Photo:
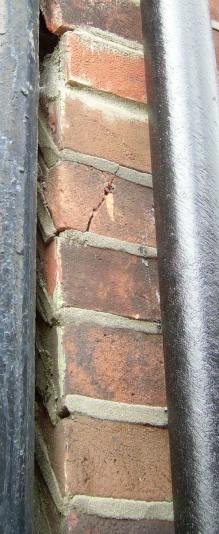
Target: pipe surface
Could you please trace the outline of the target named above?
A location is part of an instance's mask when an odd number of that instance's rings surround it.
[[[32,511],[34,436],[34,337],[35,307],[35,266],[36,196],[37,142],[38,72],[38,30],[39,6],[37,0],[1,0],[0,17],[0,98],[1,110],[0,133],[0,532],[7,534],[30,534],[32,530]]]
[[[143,29],[145,40],[145,54],[149,64],[148,93],[150,105],[150,130],[160,285],[169,422],[172,475],[176,534],[219,534],[219,369],[219,109],[215,54],[213,46],[207,0],[142,0]]]

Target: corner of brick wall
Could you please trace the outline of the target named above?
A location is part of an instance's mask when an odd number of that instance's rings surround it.
[[[145,69],[142,44],[140,4],[131,0],[104,2],[86,0],[41,0],[41,9],[49,31],[59,35],[59,43],[44,59],[41,66],[41,81],[39,123],[38,240],[37,397],[36,422],[36,456],[37,460],[36,483],[35,534],[45,532],[57,534],[72,533],[169,534],[173,531],[167,419],[157,267],[157,258],[148,126],[148,110],[145,79]],[[217,55],[219,51],[219,11],[216,2],[211,2],[212,23]]]

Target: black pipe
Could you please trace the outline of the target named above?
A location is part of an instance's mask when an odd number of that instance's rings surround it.
[[[175,524],[176,534],[219,534],[219,294],[219,107],[215,57],[211,33],[207,0],[142,0],[143,28],[145,39],[145,53],[149,63],[148,95],[151,108],[151,126],[150,130],[159,269],[169,421]]]
[[[30,534],[32,530],[32,506],[34,434],[34,329],[35,307],[35,261],[36,199],[37,135],[38,67],[38,28],[39,6],[37,0],[1,0],[0,15],[0,102],[1,110],[0,133],[0,532],[4,534]]]

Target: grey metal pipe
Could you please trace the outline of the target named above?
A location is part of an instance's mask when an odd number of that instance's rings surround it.
[[[207,0],[142,0],[142,11],[145,42],[145,53],[149,62],[148,92],[150,105],[150,130],[160,285],[168,405],[175,522],[176,534],[196,533],[215,534],[219,532],[219,368],[219,106],[215,56],[213,46]]]
[[[0,532],[6,534],[30,534],[32,530],[32,506],[34,438],[34,331],[35,309],[35,262],[36,200],[37,136],[38,80],[38,30],[39,6],[37,0],[1,0],[0,15],[0,100],[1,110],[0,133],[0,467]]]

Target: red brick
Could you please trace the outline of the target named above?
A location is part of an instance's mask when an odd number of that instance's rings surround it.
[[[48,246],[45,246],[41,238],[38,238],[37,245],[40,265],[40,269],[37,269],[39,276],[44,279],[45,285],[46,283],[47,290],[50,295],[53,295],[57,285],[57,282],[62,279],[62,271],[61,271],[59,259],[57,255],[56,240],[52,241]]]
[[[213,20],[217,20],[219,23],[219,4],[218,0],[210,0],[211,17]]]
[[[79,25],[91,26],[114,33],[126,38],[141,41],[142,39],[142,32],[140,7],[129,0],[108,0],[104,1],[98,0],[41,0],[41,8],[45,17],[47,25],[50,31],[60,34],[69,29]]]
[[[153,194],[151,189],[122,179],[114,175],[96,170],[88,166],[75,163],[64,162],[51,169],[45,184],[45,198],[55,226],[58,231],[69,229],[84,231],[87,229],[89,221],[93,215],[90,225],[90,231],[107,236],[131,242],[140,243],[150,246],[156,246],[153,200]]]
[[[58,238],[47,246],[41,261],[48,292],[52,297],[58,282],[62,292],[63,306],[101,311],[147,321],[160,321],[159,289],[157,265],[156,259],[147,260],[124,252],[80,245],[67,237],[61,240],[59,255],[57,253]]]
[[[61,351],[65,373],[63,389],[63,395],[76,394],[102,399],[128,403],[162,406],[166,405],[163,353],[161,335],[151,335],[126,329],[118,329],[106,326],[102,327],[94,324],[90,320],[89,323],[75,323],[62,328],[62,345],[58,347],[57,329],[39,325],[38,336],[52,363],[52,377],[57,392],[59,388],[59,377],[58,373],[59,351]],[[47,391],[44,373],[41,369],[40,358],[37,365],[37,384],[44,398]]]
[[[87,227],[94,208],[98,207],[104,197],[104,193],[105,189],[109,184],[112,179],[112,175],[98,171],[87,166],[68,162],[63,162],[50,170],[45,186],[45,198],[53,220],[54,225],[59,232],[63,230],[70,229],[85,231]]]
[[[45,416],[41,416],[41,428],[47,444],[50,461],[63,496],[84,495],[117,498],[137,499],[149,501],[159,501],[171,499],[171,486],[169,460],[169,454],[168,431],[163,429],[157,429],[139,425],[97,420],[84,416],[75,415],[73,419],[63,419],[54,428]]]
[[[118,96],[141,102],[146,102],[146,92],[145,69],[143,53],[136,52],[133,50],[114,45],[111,41],[97,39],[94,35],[85,34],[83,33],[68,32],[62,37],[61,45],[64,76],[67,82],[73,84],[76,82],[92,88],[114,94]]]
[[[92,247],[85,247],[72,243],[71,240],[65,239],[62,243],[60,252],[61,278],[64,305],[112,313],[117,315],[121,315],[133,318],[155,321],[160,319],[160,310],[158,294],[158,285],[157,260],[146,260],[126,253],[110,250],[101,249]],[[48,280],[51,274],[47,271]]]
[[[215,48],[216,54],[217,68],[219,71],[219,31],[213,31],[213,35]]]
[[[115,401],[139,404],[166,405],[164,369],[162,345],[162,338],[158,335],[148,335],[138,332],[108,328],[102,328],[88,323],[66,327],[63,336],[63,351],[65,355],[66,368],[65,381],[65,394],[78,394]]]
[[[129,520],[123,520],[109,519],[93,516],[89,516],[82,514],[77,514],[72,512],[67,516],[65,528],[63,534],[135,534],[174,534],[174,527],[173,523],[165,521],[153,521],[141,520],[137,521]]]
[[[51,533],[56,534],[144,534],[174,534],[174,529],[173,523],[165,521],[132,520],[128,519],[124,520],[105,518],[73,511],[68,512],[63,518],[56,508],[49,491],[38,468],[35,474],[35,485],[36,487],[34,503],[34,521],[35,533],[47,532],[46,528],[50,527]]]
[[[117,34],[126,38],[142,42],[142,27],[140,5],[136,5],[130,0],[105,0],[104,2],[100,0],[41,0],[40,2],[42,11],[44,15],[48,27],[50,31],[58,34],[62,34],[67,30],[81,25],[94,27]],[[219,21],[219,7],[218,0],[209,0],[211,16],[212,19]]]
[[[90,230],[96,233],[132,242],[141,243],[150,246],[156,246],[155,225],[153,201],[153,193],[151,189],[117,178],[114,180],[112,190],[98,209],[95,213],[90,226]]]
[[[127,167],[146,172],[151,172],[151,164],[148,120],[145,112],[140,113],[139,109],[135,107],[135,111],[130,109],[133,104],[120,102],[115,103],[103,96],[97,96],[82,90],[71,90],[71,96],[62,94],[62,107],[58,101],[51,101],[47,105],[48,123],[56,141],[61,148],[66,148],[79,152],[113,161]]]

